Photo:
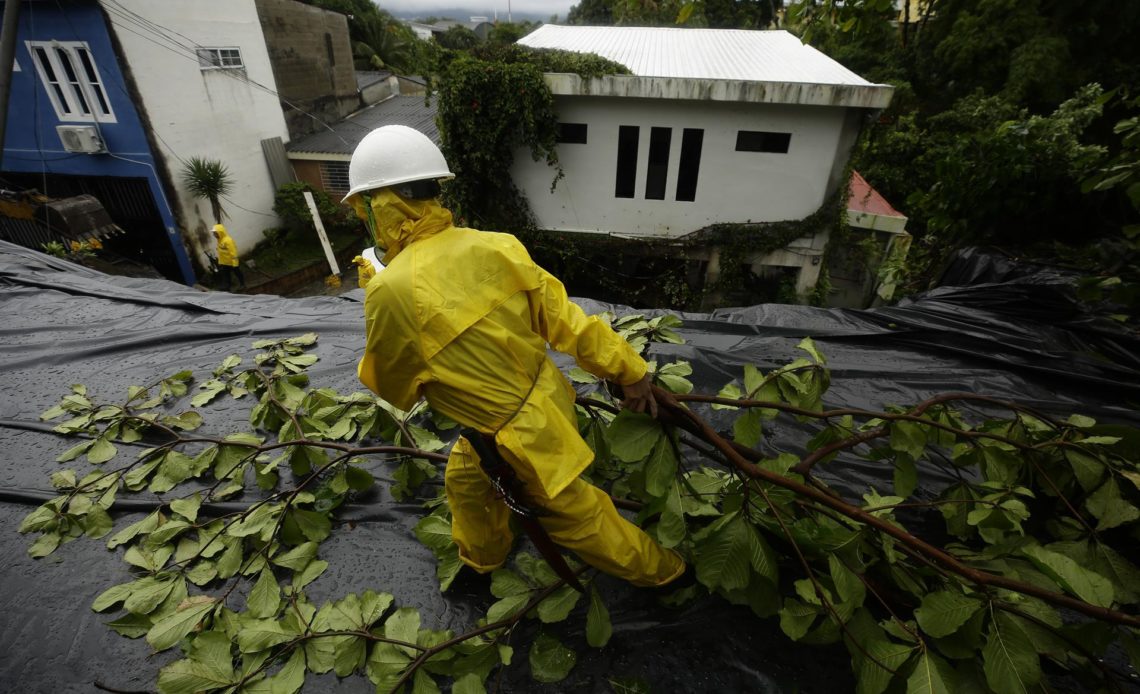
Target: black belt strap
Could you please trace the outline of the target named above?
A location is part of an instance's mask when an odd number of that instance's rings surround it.
[[[488,476],[496,492],[515,515],[524,531],[556,574],[581,593],[585,592],[576,575],[566,563],[558,548],[538,520],[542,510],[533,508],[525,503],[521,483],[514,472],[499,453],[493,437],[483,434],[472,428],[464,428],[460,434],[468,441],[479,458],[481,467]]]

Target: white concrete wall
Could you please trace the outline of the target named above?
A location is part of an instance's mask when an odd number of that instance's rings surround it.
[[[289,141],[263,34],[253,0],[119,0],[115,3],[168,30],[144,29],[115,12],[107,13],[138,90],[159,152],[165,158],[169,176],[176,189],[176,204],[186,238],[197,252],[214,249],[209,230],[214,222],[208,201],[191,197],[181,182],[182,161],[195,157],[224,161],[234,184],[222,205],[227,217],[224,222],[242,254],[263,238],[261,230],[281,224],[272,209],[275,190],[259,141],[275,136]],[[205,47],[236,47],[240,49],[245,68],[201,70],[194,45]]]
[[[549,187],[555,171],[520,150],[511,173],[537,216],[539,228],[665,238],[681,236],[714,223],[770,222],[802,219],[817,210],[825,200],[828,179],[836,160],[846,109],[812,106],[561,96],[555,98],[560,122],[588,124],[587,144],[559,144],[558,153],[566,174],[552,194]],[[673,128],[665,200],[644,199],[651,127]],[[635,198],[615,198],[618,129],[622,125],[641,126]],[[683,128],[705,129],[695,202],[675,201]],[[735,152],[738,130],[791,132],[788,153]]]

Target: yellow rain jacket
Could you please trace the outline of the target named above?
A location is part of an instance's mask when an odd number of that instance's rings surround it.
[[[574,357],[586,371],[624,385],[638,382],[648,370],[644,360],[602,320],[588,316],[568,298],[562,283],[533,262],[522,244],[511,235],[454,227],[451,213],[434,201],[408,201],[384,188],[370,198],[377,245],[387,250],[382,261],[387,267],[366,285],[366,347],[357,372],[363,384],[396,406],[407,411],[423,396],[438,412],[495,437],[499,448],[535,501],[556,516],[561,508],[573,517],[559,521],[544,517],[543,524],[556,542],[573,549],[589,563],[641,585],[668,583],[685,569],[680,556],[664,549],[617,514],[606,494],[577,478],[593,460],[593,452],[578,433],[573,388],[547,355],[547,344]],[[452,451],[446,480],[453,513],[453,533],[464,561],[478,570],[490,571],[505,560],[510,541],[506,507],[496,499],[466,442],[461,438]],[[351,201],[361,219],[368,220],[367,201],[356,195]]]
[[[235,242],[228,234],[225,228],[222,224],[215,224],[213,228],[218,235],[217,240],[217,253],[219,265],[235,267],[239,265],[236,246]]]

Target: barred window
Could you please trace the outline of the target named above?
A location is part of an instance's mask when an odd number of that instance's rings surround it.
[[[196,50],[200,68],[204,70],[215,69],[235,69],[244,67],[240,49],[235,47],[226,47],[222,48],[200,48]]]
[[[346,194],[350,188],[348,170],[349,172],[349,162],[321,162],[320,169],[322,187],[328,192],[333,193]]]

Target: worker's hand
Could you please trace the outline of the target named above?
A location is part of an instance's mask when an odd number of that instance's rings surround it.
[[[622,386],[624,398],[621,402],[622,408],[631,410],[640,413],[646,413],[655,418],[657,417],[657,403],[652,392],[650,375],[647,373],[642,379],[633,384]]]

